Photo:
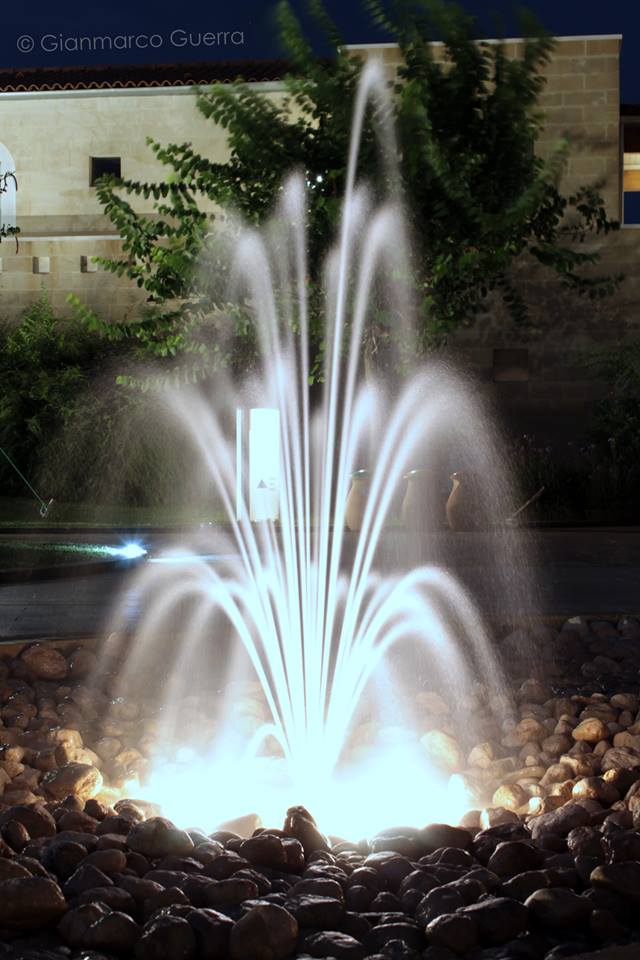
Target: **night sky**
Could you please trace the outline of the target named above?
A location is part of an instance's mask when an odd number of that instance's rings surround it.
[[[184,62],[198,60],[227,60],[277,57],[281,52],[273,19],[273,4],[267,0],[194,0],[187,4],[162,7],[150,0],[136,3],[114,0],[102,6],[79,0],[33,0],[23,9],[4,3],[0,25],[0,67],[80,65],[118,63]],[[531,0],[526,5],[549,31],[557,35],[622,34],[622,101],[640,103],[640,3],[633,0]],[[386,40],[372,25],[358,0],[324,0],[348,43]],[[496,36],[494,13],[500,16],[508,36],[518,35],[516,4],[507,0],[494,0],[490,5],[480,0],[465,0],[463,7],[478,15],[483,35]],[[292,0],[295,9],[304,14],[306,0]],[[86,49],[86,38],[90,39],[95,49]],[[74,50],[85,37],[83,50]]]

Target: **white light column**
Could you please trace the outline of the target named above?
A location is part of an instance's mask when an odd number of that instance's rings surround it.
[[[248,487],[249,517],[252,522],[273,521],[279,519],[280,503],[280,415],[278,409],[268,408],[252,408],[249,412],[248,451]],[[241,520],[244,488],[243,466],[244,460],[244,411],[236,410],[236,517]]]

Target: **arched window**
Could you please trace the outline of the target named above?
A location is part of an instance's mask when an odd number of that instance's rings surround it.
[[[0,193],[0,225],[7,227],[16,227],[16,187],[12,179],[8,178],[6,185],[7,189]],[[15,172],[15,166],[12,155],[4,145],[0,142],[0,175],[9,172]]]

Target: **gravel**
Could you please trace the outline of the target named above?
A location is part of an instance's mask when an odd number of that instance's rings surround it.
[[[137,799],[117,800],[128,777],[143,777],[153,749],[153,724],[143,705],[114,698],[108,686],[93,690],[88,683],[97,666],[94,654],[83,646],[31,644],[0,661],[0,958],[90,960],[278,960],[310,958],[397,960],[548,960],[605,949],[640,955],[640,623],[629,618],[616,623],[573,618],[558,629],[536,626],[503,631],[498,643],[514,694],[503,720],[497,719],[480,684],[459,706],[475,739],[465,740],[444,694],[423,690],[417,694],[424,750],[442,769],[460,774],[479,801],[461,823],[389,829],[365,842],[324,837],[307,809],[292,806],[280,827],[265,828],[249,817],[233,831],[182,830]]]

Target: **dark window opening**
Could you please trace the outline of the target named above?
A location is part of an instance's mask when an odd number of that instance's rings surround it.
[[[524,382],[530,379],[529,359],[529,351],[525,349],[494,349],[493,354],[493,382]]]
[[[90,186],[95,186],[98,179],[105,174],[110,174],[121,177],[121,157],[90,157]]]

